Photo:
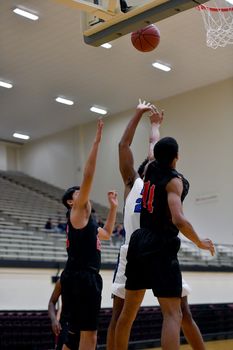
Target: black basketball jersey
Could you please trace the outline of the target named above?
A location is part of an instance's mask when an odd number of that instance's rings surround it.
[[[70,319],[69,318],[70,313],[69,308],[65,299],[63,295],[63,293],[61,293],[62,306],[61,311],[60,318],[60,322],[61,324],[66,322]]]
[[[172,223],[172,219],[170,211],[168,204],[166,186],[173,178],[177,177],[182,179],[183,185],[183,191],[181,199],[183,201],[188,192],[189,184],[187,180],[180,174],[174,169],[161,167],[157,162],[158,161],[153,161],[148,167],[145,175],[144,184],[142,206],[141,214],[140,219],[140,227],[148,229],[154,232],[158,239],[160,237],[162,241],[166,241],[166,240],[177,236],[179,231],[177,227]]]
[[[68,219],[66,229],[67,238],[66,249],[67,247],[68,258],[65,269],[75,271],[86,269],[92,269],[98,272],[100,268],[101,260],[101,254],[100,250],[102,246],[98,237],[98,226],[95,220],[90,216],[89,221],[85,227],[81,229],[75,229],[72,225],[68,216]]]

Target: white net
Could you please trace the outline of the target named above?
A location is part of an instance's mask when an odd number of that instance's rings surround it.
[[[198,6],[198,10],[201,12],[204,22],[207,33],[206,36],[207,46],[215,49],[219,47],[224,47],[228,44],[233,44],[233,6],[230,6],[230,3],[221,1],[211,1],[208,5],[204,4]]]

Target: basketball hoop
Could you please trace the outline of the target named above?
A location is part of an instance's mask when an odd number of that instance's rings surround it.
[[[219,47],[224,47],[228,44],[233,44],[233,7],[219,7],[216,0],[211,2],[216,6],[215,7],[211,7],[201,4],[196,8],[201,12],[204,22],[205,28],[207,32],[206,37],[207,46],[215,49]]]

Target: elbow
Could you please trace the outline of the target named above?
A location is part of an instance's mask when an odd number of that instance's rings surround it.
[[[124,148],[129,147],[129,143],[124,140],[121,140],[118,145],[119,151],[124,150]]]
[[[111,231],[110,233],[105,227],[100,229],[99,230],[99,238],[100,240],[104,240],[105,241],[110,240],[111,235]]]
[[[185,224],[185,220],[181,217],[174,217],[172,218],[172,222],[179,230],[180,231],[181,231]]]
[[[109,241],[111,236],[109,235],[104,235],[106,236],[102,236],[101,239],[101,240],[105,241]]]
[[[111,232],[110,232],[107,230],[105,230],[105,240],[110,240],[111,236]]]

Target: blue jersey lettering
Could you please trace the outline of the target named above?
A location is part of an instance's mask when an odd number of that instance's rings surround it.
[[[141,213],[142,198],[142,197],[138,197],[140,198],[137,198],[136,203],[134,209],[134,213]],[[142,196],[143,192],[143,188],[140,194],[142,195],[140,196]]]

